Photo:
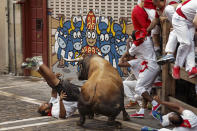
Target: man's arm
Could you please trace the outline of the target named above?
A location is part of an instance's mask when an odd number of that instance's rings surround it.
[[[130,64],[126,61],[119,61],[118,66],[123,67],[130,67]]]
[[[147,32],[150,32],[155,26],[159,24],[159,18],[155,18],[151,23],[147,29]]]
[[[53,90],[52,88],[51,97],[57,98],[57,92],[54,88]]]
[[[182,113],[184,110],[184,108],[176,103],[171,102],[163,101],[160,100],[159,96],[154,97],[154,99],[159,103],[177,112],[181,114],[182,114]]]
[[[65,94],[62,90],[60,96],[60,98],[59,103],[60,101],[60,107],[59,118],[65,118],[66,116],[66,110],[63,103],[63,99],[66,98],[67,94],[66,96],[66,92]]]
[[[196,14],[193,21],[195,28],[197,28],[197,14]]]

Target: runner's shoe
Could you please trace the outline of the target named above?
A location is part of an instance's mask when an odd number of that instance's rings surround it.
[[[23,62],[21,66],[21,68],[25,69],[29,69],[38,70],[39,66],[43,64],[42,57],[43,56],[35,56],[31,58],[26,58],[26,62]]]
[[[141,131],[158,131],[158,130],[150,127],[144,126],[146,127],[141,128]]]
[[[133,118],[144,118],[144,114],[140,114],[136,113],[135,114],[131,114],[130,117]]]
[[[157,105],[152,107],[152,111],[157,111],[161,106],[162,105],[158,103]]]
[[[195,67],[193,67],[191,71],[188,72],[189,78],[194,78],[197,74],[197,68]]]
[[[174,66],[172,72],[172,77],[175,79],[180,79],[180,67],[178,66]]]
[[[164,65],[166,63],[170,62],[171,63],[175,61],[175,58],[173,54],[168,54],[164,56],[158,60],[157,61],[158,64],[160,65]]]
[[[152,115],[155,119],[160,121],[161,124],[163,120],[162,121],[162,117],[161,114],[156,111],[152,111]]]

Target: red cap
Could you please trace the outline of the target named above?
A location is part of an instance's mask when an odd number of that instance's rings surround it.
[[[133,43],[137,46],[138,46],[143,43],[146,37],[147,33],[148,32],[141,30],[139,30],[135,32],[135,37],[136,39]]]

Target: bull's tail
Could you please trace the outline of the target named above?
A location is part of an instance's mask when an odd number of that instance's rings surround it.
[[[94,89],[93,95],[91,95],[88,101],[85,101],[82,95],[80,95],[80,100],[79,98],[80,102],[81,102],[87,106],[91,106],[95,103],[93,101],[94,99],[96,94],[96,90],[97,84],[91,88],[95,88]]]

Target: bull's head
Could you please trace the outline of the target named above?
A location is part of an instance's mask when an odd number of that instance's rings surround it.
[[[65,61],[70,62],[78,62],[79,69],[78,74],[78,79],[81,80],[87,80],[88,78],[89,69],[90,63],[90,58],[91,56],[89,55],[85,56],[83,55],[82,57],[74,59],[68,59],[64,58]]]

